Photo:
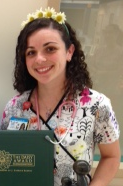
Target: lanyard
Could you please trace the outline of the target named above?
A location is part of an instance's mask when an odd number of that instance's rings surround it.
[[[35,100],[36,108],[37,120],[38,130],[41,130],[41,128],[39,116],[39,110],[38,97],[37,90],[36,88],[35,95]]]

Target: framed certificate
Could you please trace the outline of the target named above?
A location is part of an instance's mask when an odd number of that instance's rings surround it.
[[[54,162],[54,146],[50,142],[45,139],[46,134],[47,135],[52,139],[53,139],[53,131],[46,130],[44,131],[0,131],[0,186],[54,186],[54,178],[53,174]]]

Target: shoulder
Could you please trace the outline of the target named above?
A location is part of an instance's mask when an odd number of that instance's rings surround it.
[[[1,125],[2,130],[7,129],[8,123],[9,123],[9,119],[13,116],[15,116],[20,117],[18,116],[22,115],[23,110],[22,107],[23,103],[27,101],[30,95],[31,91],[28,91],[24,92],[24,93],[20,95],[21,94],[17,94],[10,99],[6,105],[4,110],[3,113]]]
[[[22,102],[27,101],[30,95],[31,91],[26,91],[22,94],[19,94],[19,93],[15,95],[10,99],[6,105],[6,107],[10,106],[14,106],[17,105],[18,102]]]
[[[31,91],[26,91],[22,94],[17,94],[10,99],[6,105],[3,113],[5,114],[2,114],[7,116],[8,115],[16,115],[16,116],[18,115],[17,112],[19,113],[22,112],[22,106],[24,102],[28,101]]]
[[[110,113],[112,110],[112,108],[111,99],[104,94],[94,90],[90,89],[90,92],[92,92],[92,99],[96,99],[96,100],[99,104],[99,108],[102,108],[104,110],[108,110]]]
[[[106,104],[110,104],[110,102],[111,102],[109,97],[108,97],[104,94],[95,90],[91,89],[89,89],[90,93],[90,97],[93,99],[91,100],[96,99],[98,102],[99,100],[100,105]]]
[[[87,103],[91,105],[97,104],[95,105],[101,106],[106,105],[110,107],[111,105],[111,103],[110,98],[109,98],[104,94],[93,89],[87,88],[87,87],[81,92],[79,91],[77,95],[84,106],[86,103]]]

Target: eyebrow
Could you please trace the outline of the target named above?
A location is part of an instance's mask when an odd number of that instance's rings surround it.
[[[56,42],[50,41],[52,42],[48,42],[43,45],[44,46],[46,46],[53,43],[54,44],[58,44]]]
[[[42,45],[44,46],[44,47],[50,44],[56,44],[57,46],[57,42],[54,42],[50,41],[52,42],[48,42]],[[27,46],[26,50],[29,49],[34,49],[34,47],[32,46]]]
[[[35,47],[29,46],[27,46],[26,50],[29,49],[33,49]]]

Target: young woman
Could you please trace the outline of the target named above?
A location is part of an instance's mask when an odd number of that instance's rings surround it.
[[[56,13],[53,8],[48,8],[43,13],[42,9],[33,14],[28,16],[28,20],[24,23],[24,27],[21,31],[18,38],[16,50],[16,60],[14,74],[14,81],[13,85],[15,90],[16,90],[20,93],[13,97],[7,104],[4,111],[2,121],[2,130],[11,129],[12,122],[10,122],[12,116],[16,116],[21,118],[28,118],[29,122],[26,128],[28,130],[54,130],[55,139],[54,146],[55,150],[54,157],[55,162],[54,179],[54,186],[60,186],[62,177],[67,176],[72,179],[73,182],[76,182],[76,176],[74,173],[72,166],[75,160],[86,160],[92,167],[95,146],[97,143],[99,148],[101,157],[92,181],[90,181],[91,172],[87,175],[89,186],[107,186],[115,175],[119,166],[120,159],[119,140],[119,127],[109,99],[104,95],[92,89],[92,82],[85,62],[85,58],[79,41],[77,40],[75,31],[71,27],[66,21],[64,13]]]

